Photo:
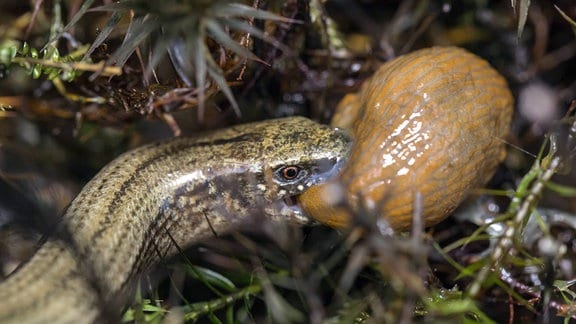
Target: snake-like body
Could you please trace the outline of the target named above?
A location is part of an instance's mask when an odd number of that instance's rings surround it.
[[[242,125],[191,138],[180,138],[143,146],[120,156],[101,170],[83,189],[66,210],[54,235],[47,238],[32,258],[0,285],[0,323],[89,323],[106,319],[109,311],[115,317],[120,308],[114,304],[137,275],[147,270],[160,259],[174,254],[177,250],[215,235],[222,234],[234,229],[241,223],[263,219],[297,221],[304,217],[298,209],[285,201],[336,173],[347,156],[350,148],[350,139],[345,133],[302,117],[286,118]]]

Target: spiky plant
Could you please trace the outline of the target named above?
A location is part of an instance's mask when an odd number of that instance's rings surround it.
[[[239,43],[239,37],[232,36],[232,31],[244,36],[250,35],[278,45],[274,40],[251,23],[254,19],[262,19],[280,22],[293,22],[293,20],[279,16],[267,11],[229,0],[167,0],[163,1],[129,0],[91,8],[95,0],[90,0],[85,2],[60,35],[73,26],[89,11],[110,12],[110,16],[102,30],[85,55],[86,58],[97,48],[104,43],[126,18],[130,20],[122,43],[112,54],[108,60],[108,64],[123,66],[135,51],[145,44],[150,45],[150,54],[147,60],[145,77],[148,78],[153,70],[167,54],[177,74],[186,86],[196,88],[199,110],[199,119],[203,118],[206,89],[213,81],[230,102],[235,112],[241,114],[238,105],[233,95],[222,68],[223,62],[217,63],[213,56],[214,50],[210,48],[209,42],[213,41],[240,57],[264,63],[251,52],[246,42]]]

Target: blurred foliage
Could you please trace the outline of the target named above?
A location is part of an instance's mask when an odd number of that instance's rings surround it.
[[[489,60],[506,78],[518,99],[531,84],[540,84],[550,92],[553,111],[550,121],[530,120],[526,101],[518,100],[507,160],[483,195],[448,220],[427,232],[384,236],[374,227],[366,226],[339,233],[323,227],[305,228],[253,226],[251,235],[214,240],[188,252],[189,262],[159,270],[170,275],[156,290],[145,289],[126,312],[123,320],[154,323],[175,316],[192,321],[227,322],[395,323],[400,322],[559,322],[576,318],[573,281],[576,265],[575,151],[576,42],[573,34],[576,6],[572,1],[499,1],[461,0],[354,1],[350,0],[230,1],[167,0],[159,2],[139,0],[123,1],[36,0],[30,3],[1,2],[0,47],[0,129],[3,145],[31,146],[34,154],[20,156],[22,160],[48,162],[56,144],[45,145],[53,136],[67,153],[64,167],[79,183],[89,178],[96,169],[123,149],[165,135],[165,126],[145,120],[157,118],[169,126],[173,134],[187,134],[237,121],[239,112],[244,120],[301,114],[326,121],[340,98],[358,87],[382,62],[416,49],[434,45],[459,45]],[[35,126],[22,127],[17,118],[31,119]],[[53,191],[46,187],[37,194],[48,198]],[[49,183],[36,169],[33,179]],[[7,156],[0,156],[0,170],[5,171],[3,164]]]

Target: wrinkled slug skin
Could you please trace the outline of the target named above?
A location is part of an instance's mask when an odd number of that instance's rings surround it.
[[[340,174],[339,182],[343,187],[345,200],[354,213],[374,214],[385,218],[395,230],[402,231],[410,228],[414,211],[414,195],[418,192],[422,194],[423,219],[428,227],[444,219],[472,190],[485,184],[505,157],[505,143],[513,111],[513,98],[503,77],[484,60],[462,49],[451,47],[433,47],[399,57],[383,65],[363,86],[358,94],[348,95],[340,102],[331,125],[350,129],[355,141],[351,154]],[[299,203],[308,214],[320,222],[337,227],[346,226],[350,221],[350,213],[346,208],[331,205],[323,198],[333,196],[328,188],[334,188],[331,183],[313,188],[299,197]]]

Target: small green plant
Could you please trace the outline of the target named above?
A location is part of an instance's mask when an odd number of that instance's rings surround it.
[[[117,75],[121,75],[121,69],[114,67],[105,67],[103,63],[97,64],[93,64],[89,61],[83,61],[82,56],[87,51],[87,46],[83,46],[65,56],[61,56],[57,48],[51,44],[40,50],[32,47],[25,41],[20,47],[17,42],[12,40],[6,40],[4,44],[0,44],[0,64],[4,65],[5,69],[10,69],[13,65],[17,65],[25,69],[35,80],[44,77],[50,80],[58,79],[62,81],[72,82],[81,74],[85,72],[98,72],[105,76]]]

